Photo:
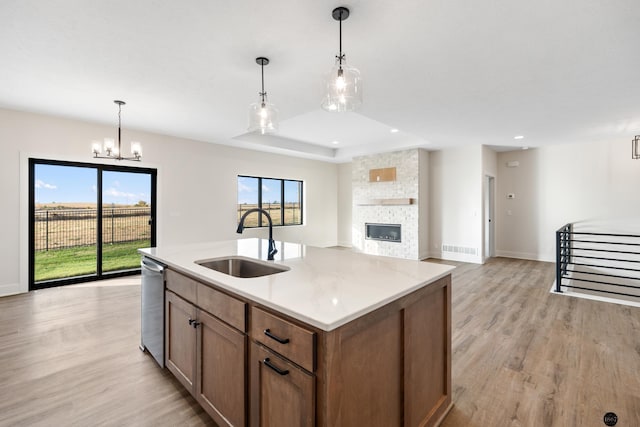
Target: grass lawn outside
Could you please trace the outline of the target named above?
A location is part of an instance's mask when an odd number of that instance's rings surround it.
[[[96,274],[96,246],[81,246],[77,247],[44,251],[35,251],[35,282],[92,274]],[[141,256],[137,253],[137,249],[151,246],[149,240],[137,240],[139,241],[103,245],[103,272],[123,270],[139,267]]]

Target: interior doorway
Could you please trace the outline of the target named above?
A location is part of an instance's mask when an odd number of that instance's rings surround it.
[[[140,273],[140,258],[137,249],[156,245],[155,207],[157,174],[155,169],[37,159],[29,159],[29,286],[30,290]]]
[[[495,178],[489,175],[485,175],[484,190],[484,254],[483,261],[495,256],[495,196]]]

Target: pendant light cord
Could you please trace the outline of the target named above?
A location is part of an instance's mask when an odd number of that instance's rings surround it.
[[[339,57],[338,55],[339,63],[339,69],[342,70],[342,61],[344,56],[342,52],[342,23],[343,19],[342,14],[343,13],[341,10],[340,14],[339,25]]]
[[[121,148],[121,110],[122,104],[118,104],[119,108],[118,115],[118,156],[120,156],[122,155]]]
[[[264,63],[261,63],[261,75],[262,87],[262,91],[260,92],[261,98],[262,107],[266,106],[265,105],[265,99],[266,93],[264,89]]]

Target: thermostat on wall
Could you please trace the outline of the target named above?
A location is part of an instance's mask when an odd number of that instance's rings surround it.
[[[508,193],[507,195],[507,199],[515,199],[515,193]]]

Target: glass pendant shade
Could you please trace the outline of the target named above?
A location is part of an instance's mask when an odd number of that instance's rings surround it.
[[[252,104],[249,107],[249,122],[248,131],[252,132],[257,131],[264,134],[277,132],[278,128],[278,118],[277,120],[278,111],[274,105],[268,102],[265,97],[264,102],[260,101]]]
[[[262,134],[273,133],[278,130],[278,111],[274,105],[268,102],[264,82],[264,66],[269,64],[269,59],[265,57],[257,57],[255,61],[261,68],[261,90],[259,93],[260,101],[249,105],[249,121],[248,132],[254,132],[258,131]]]
[[[359,108],[362,103],[362,80],[359,69],[349,66],[343,55],[342,62],[337,57],[335,65],[326,78],[325,96],[321,104],[323,109],[330,112],[340,112],[353,111]]]

